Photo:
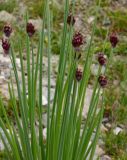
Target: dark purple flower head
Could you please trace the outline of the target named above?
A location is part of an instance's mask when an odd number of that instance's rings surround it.
[[[106,64],[106,58],[104,54],[103,53],[99,53],[98,56],[98,61],[101,66],[102,64],[102,66]]]
[[[3,31],[6,37],[10,37],[11,33],[12,33],[12,29],[10,25],[5,25],[3,29]]]
[[[2,39],[2,47],[3,49],[5,54],[8,54],[9,53],[10,45],[9,41],[7,39],[3,40],[5,39]]]
[[[102,88],[106,87],[106,86],[108,82],[107,81],[107,77],[103,75],[100,75],[98,79],[98,81],[100,85]]]
[[[31,37],[32,37],[35,32],[35,28],[33,24],[31,23],[27,23],[26,30],[30,38]]]
[[[113,48],[116,47],[116,46],[119,41],[117,36],[115,32],[111,34],[110,37],[110,42]]]
[[[70,14],[67,19],[67,22],[70,26],[71,24],[74,25],[76,21],[74,16],[71,14]]]
[[[77,68],[76,70],[76,74],[75,74],[77,82],[78,80],[79,82],[82,78],[82,71],[81,70]]]
[[[79,33],[76,33],[73,37],[72,44],[74,48],[76,48],[80,47],[83,43],[83,35],[82,34],[78,32]]]

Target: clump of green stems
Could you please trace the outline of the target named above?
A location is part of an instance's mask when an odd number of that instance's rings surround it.
[[[51,38],[51,32],[52,26],[51,21],[52,13],[49,6],[49,1],[45,0],[43,18],[43,23],[42,30],[39,36],[38,50],[35,63],[34,51],[32,45],[32,39],[26,33],[27,80],[25,79],[25,74],[24,67],[22,44],[19,37],[19,51],[22,79],[22,86],[19,81],[15,55],[13,47],[13,42],[11,42],[10,57],[12,64],[16,81],[17,87],[19,106],[17,106],[13,83],[11,81],[8,85],[16,126],[11,121],[7,115],[2,99],[0,97],[0,103],[5,119],[6,125],[0,117],[0,125],[7,139],[4,138],[2,133],[0,131],[0,136],[3,142],[7,159],[12,160],[85,160],[87,159],[92,160],[94,155],[99,134],[99,131],[104,110],[104,91],[102,94],[102,104],[101,109],[97,108],[100,95],[101,86],[98,83],[98,77],[101,72],[101,65],[99,68],[95,83],[86,121],[82,132],[81,133],[82,115],[84,101],[90,75],[90,68],[92,61],[93,54],[92,45],[95,27],[96,25],[99,3],[96,7],[96,18],[93,27],[90,41],[88,44],[88,49],[86,55],[86,60],[83,69],[83,74],[81,82],[76,82],[75,74],[77,66],[77,61],[74,57],[74,51],[72,46],[73,26],[67,24],[67,17],[69,13],[69,0],[65,0],[65,5],[64,24],[59,61],[58,72],[56,83],[55,93],[52,108],[50,101],[50,91],[51,61]],[[45,49],[46,48],[48,60],[48,90],[47,131],[46,135],[47,135],[46,141],[44,141],[43,133],[42,120],[43,115],[42,96],[43,60]],[[72,12],[74,13],[75,0],[72,0]],[[47,44],[43,43],[46,35],[48,37]],[[37,127],[35,123],[37,117],[40,125]],[[30,65],[30,57],[32,57],[32,65]],[[68,71],[67,77],[65,76],[66,68]],[[26,24],[28,21],[28,16],[26,16]],[[96,132],[93,137],[92,132]],[[26,86],[26,80],[29,85]],[[47,32],[44,31],[46,27]],[[37,82],[37,81],[39,81],[39,86]],[[27,89],[28,91],[28,97],[27,94]]]

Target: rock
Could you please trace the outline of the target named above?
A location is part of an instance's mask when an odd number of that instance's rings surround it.
[[[47,127],[47,114],[43,114],[42,119],[42,123],[44,127]]]
[[[2,85],[5,81],[6,83],[5,77],[1,75],[0,78],[0,85]]]
[[[102,133],[104,133],[108,131],[108,129],[102,124],[101,123],[101,128],[100,129]]]
[[[109,129],[111,129],[112,125],[110,123],[106,123],[105,126],[106,127]]]
[[[102,148],[97,145],[95,154],[100,157],[101,156],[106,152],[102,149]]]
[[[44,106],[48,104],[48,102],[46,96],[42,96],[42,103]]]
[[[92,22],[96,19],[95,18],[94,16],[90,16],[87,21],[89,24],[94,23]]]
[[[104,117],[106,118],[103,118],[102,123],[106,123],[109,122],[109,118],[108,117]]]
[[[50,83],[51,88],[55,88],[56,82],[53,76],[52,78],[51,76]],[[48,87],[48,77],[44,77],[43,80],[43,85],[44,87]]]
[[[5,56],[2,54],[0,54],[0,66],[7,67],[8,67],[11,62],[10,58],[8,57],[10,56]],[[3,50],[2,51],[3,53]]]
[[[21,16],[25,14],[23,13],[26,13],[27,7],[28,6],[24,5],[24,3],[20,1],[19,2],[19,9],[18,7],[19,11],[20,12],[18,12]]]
[[[82,115],[85,120],[86,117],[88,112],[91,99],[93,90],[89,88],[87,88],[86,93],[84,106],[83,110]]]
[[[46,142],[46,140],[47,134],[46,136],[47,132],[47,128],[44,128],[43,131],[43,137]]]
[[[14,22],[16,19],[14,16],[6,11],[1,11],[0,14],[0,21],[10,23]]]
[[[111,158],[107,155],[105,155],[101,157],[100,160],[111,160]]]
[[[113,131],[114,134],[117,135],[121,132],[123,131],[123,129],[119,127],[116,127]]]
[[[94,160],[95,160],[99,157],[103,155],[105,153],[104,150],[97,145],[96,148],[95,153],[93,159]],[[90,154],[88,155],[86,160],[89,160],[90,158]],[[89,145],[93,142],[90,141],[88,146],[91,146]]]
[[[91,67],[91,71],[92,75],[97,76],[99,68],[99,65],[97,64],[92,64]],[[103,65],[101,72],[103,74],[105,70],[105,67]]]

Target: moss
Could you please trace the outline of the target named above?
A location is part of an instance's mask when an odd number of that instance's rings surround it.
[[[127,26],[126,28],[127,24],[127,20],[126,22],[127,16],[127,11],[119,9],[120,10],[108,10],[108,14],[107,12],[108,18],[109,16],[112,23],[112,28],[118,31],[127,31]]]
[[[12,13],[14,10],[16,6],[16,0],[9,0],[6,2],[1,2],[0,5],[0,11],[4,10],[10,13]]]
[[[28,11],[30,14],[30,18],[33,17],[38,17],[38,16],[42,17],[44,2],[44,1],[37,0],[33,0],[32,2],[28,0],[24,0],[24,2],[28,7]]]
[[[109,131],[104,137],[105,145],[105,150],[108,155],[112,156],[112,159],[114,160],[118,159],[122,160],[126,160],[123,158],[127,157],[126,149],[127,147],[127,133],[125,132],[121,132],[117,135],[114,134],[113,131]]]

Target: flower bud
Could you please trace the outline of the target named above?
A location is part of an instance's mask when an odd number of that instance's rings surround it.
[[[75,76],[76,76],[76,80],[79,81],[82,79],[82,71],[81,70],[77,68]]]
[[[5,39],[2,39],[2,47],[4,51],[5,54],[8,54],[10,49],[10,44],[8,40],[7,39],[3,40]]]
[[[12,33],[12,29],[10,25],[5,25],[3,29],[3,31],[6,37],[10,37],[11,33]]]
[[[98,56],[98,61],[101,66],[105,65],[106,63],[106,58],[104,54],[103,53],[99,53]]]
[[[33,24],[31,23],[27,23],[26,30],[28,34],[29,37],[32,37],[35,32],[35,28]]]
[[[73,38],[72,43],[73,47],[76,48],[80,47],[83,43],[83,37],[81,33],[76,33]]]
[[[106,87],[107,83],[107,77],[103,75],[100,75],[98,79],[98,81],[101,87],[104,88]]]
[[[72,17],[72,14],[70,14],[67,19],[67,21],[68,25],[72,25],[70,24],[74,25],[76,21],[73,15]]]
[[[119,41],[117,36],[116,33],[112,33],[110,36],[110,42],[113,48],[115,48],[117,44]]]

